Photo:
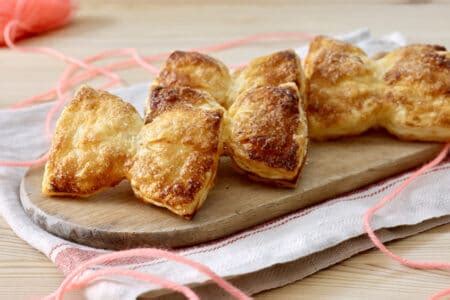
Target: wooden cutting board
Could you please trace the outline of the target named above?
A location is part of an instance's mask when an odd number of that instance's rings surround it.
[[[63,238],[94,247],[113,249],[122,249],[141,246],[179,247],[196,244],[225,236],[274,218],[319,202],[421,164],[425,162],[437,154],[442,146],[438,144],[414,143],[398,141],[382,133],[372,133],[364,136],[323,143],[312,143],[309,149],[307,162],[301,174],[298,187],[294,189],[276,188],[253,182],[238,174],[232,169],[228,158],[222,157],[215,186],[211,191],[205,204],[191,221],[180,218],[165,210],[143,203],[134,197],[128,182],[123,182],[117,186],[86,199],[54,198],[43,196],[40,191],[43,172],[43,166],[30,169],[23,179],[21,186],[21,201],[28,215],[40,226],[50,232]]]

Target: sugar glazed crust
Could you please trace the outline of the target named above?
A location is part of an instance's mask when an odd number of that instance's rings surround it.
[[[54,196],[71,196],[86,197],[106,187],[114,186],[126,177],[125,163],[135,154],[135,138],[143,125],[143,121],[132,105],[109,93],[83,86],[79,89],[74,98],[62,113],[57,123],[51,147],[48,161],[45,167],[44,177],[42,185],[42,192],[47,195]]]
[[[231,80],[228,68],[220,61],[207,55],[195,52],[174,51],[168,58],[158,77],[153,81],[153,86],[170,87],[188,87],[206,92],[212,96],[221,106],[226,106],[228,94],[228,90]]]
[[[290,49],[254,59],[246,66],[231,75],[225,65],[213,58],[199,53],[176,51],[169,56],[160,74],[151,86],[144,121],[132,106],[114,95],[85,86],[81,87],[70,104],[65,108],[58,121],[42,183],[42,193],[51,196],[86,197],[105,188],[113,186],[128,178],[137,197],[146,202],[163,207],[185,218],[191,218],[202,205],[214,183],[220,155],[229,155],[236,169],[253,180],[280,186],[295,187],[307,153],[308,135],[319,140],[359,134],[372,127],[383,127],[399,138],[423,141],[450,141],[450,55],[444,47],[429,45],[410,45],[372,59],[356,46],[324,37],[317,37],[311,44],[303,72],[299,57]]]
[[[225,111],[208,93],[185,87],[156,87],[152,91],[148,101],[148,112],[146,118],[146,124],[138,137],[138,149],[130,170],[130,181],[135,194],[142,200],[168,209],[187,218],[191,218],[204,202],[210,189],[212,188],[216,174],[222,146],[223,116]]]
[[[394,51],[384,57],[379,63],[383,81],[387,87],[382,92],[383,103],[385,108],[385,115],[380,118],[381,126],[385,127],[388,131],[402,139],[428,141],[450,141],[450,55],[443,46],[421,45],[412,45]]]
[[[285,50],[254,59],[244,68],[237,71],[230,76],[224,75],[227,71],[222,64],[206,55],[193,52],[175,52],[170,56],[159,76],[152,85],[151,100],[147,104],[146,121],[153,120],[155,110],[159,111],[194,99],[198,106],[212,105],[213,101],[229,109],[224,115],[224,134],[225,154],[230,156],[238,169],[252,179],[280,185],[294,187],[307,150],[307,125],[303,107],[306,84],[300,60],[293,50]],[[224,88],[217,84],[215,80],[208,80],[204,78],[219,78],[224,85],[228,84],[225,96],[216,90]],[[210,96],[208,102],[205,96],[192,99],[193,90],[199,91]],[[172,90],[176,86],[188,87],[192,89]],[[287,162],[285,150],[289,151],[289,159]],[[184,72],[190,73],[185,77]],[[162,90],[163,86],[168,88]]]
[[[306,83],[305,78],[300,59],[296,53],[292,50],[285,50],[257,58],[253,60],[245,67],[235,72],[232,76],[232,83],[230,89],[228,100],[228,108],[240,94],[253,87],[266,86],[276,86],[291,82],[297,85],[299,92],[303,95],[305,91]]]
[[[301,108],[301,99],[296,84],[290,83],[282,86],[265,86],[252,88],[241,94],[229,110],[229,114],[231,121],[228,129],[227,150],[237,166],[247,173],[254,174],[254,178],[263,178],[276,181],[275,183],[285,182],[285,186],[295,186],[299,171],[306,154],[307,144],[307,125],[305,116]]]
[[[289,50],[258,58],[232,76],[221,62],[203,54],[177,51],[171,54],[158,77],[151,85],[144,122],[133,107],[114,95],[84,86],[80,89],[59,119],[44,177],[42,189],[45,195],[79,196],[84,197],[128,179],[136,196],[143,201],[165,208],[188,219],[192,217],[205,201],[209,191],[213,186],[221,154],[230,155],[237,169],[252,179],[276,185],[295,187],[301,167],[304,162],[308,142],[306,117],[304,113],[304,93],[306,85],[298,56]],[[230,106],[229,111],[224,108]]]
[[[290,187],[296,187],[298,176],[306,155],[308,142],[308,128],[304,108],[305,77],[298,57],[292,49],[253,59],[245,68],[238,71],[233,75],[233,88],[230,92],[229,100],[232,104],[228,110],[229,120],[226,127],[226,150],[239,170],[254,180]]]
[[[312,42],[305,64],[305,72],[308,79],[307,112],[311,138],[321,140],[359,134],[373,127],[383,127],[399,138],[423,141],[450,141],[450,56],[444,47],[429,45],[411,45],[397,49],[375,60],[371,59],[359,48],[350,44],[324,37],[318,37]]]

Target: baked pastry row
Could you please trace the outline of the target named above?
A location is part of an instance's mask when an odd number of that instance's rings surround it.
[[[305,75],[298,57],[293,51],[283,51],[255,59],[246,67],[231,74],[223,63],[206,55],[193,52],[176,51],[169,56],[161,72],[152,84],[143,121],[132,106],[113,95],[83,86],[59,118],[45,172],[42,187],[44,195],[88,196],[104,188],[115,185],[124,179],[128,179],[137,197],[147,202],[164,207],[189,219],[204,202],[215,179],[220,155],[230,156],[237,170],[255,180],[283,186],[295,187],[307,151],[308,135],[320,140],[358,134],[372,127],[384,127],[400,138],[419,140],[450,141],[450,71],[449,54],[442,46],[414,45],[396,50],[377,60],[369,59],[362,50],[352,45],[319,36],[313,41],[305,61]]]
[[[305,72],[308,79],[307,106],[307,113],[309,124],[309,133],[312,138],[321,140],[359,134],[372,127],[383,127],[400,139],[423,141],[450,141],[450,54],[443,46],[427,45],[411,45],[397,49],[377,59],[371,59],[359,48],[351,44],[324,37],[318,37],[310,44],[310,49],[305,61]]]
[[[132,106],[113,95],[87,87],[82,87],[62,114],[58,122],[42,186],[43,193],[52,196],[59,195],[63,196],[86,197],[106,187],[113,186],[124,179],[129,180],[136,196],[145,201],[168,209],[186,218],[191,218],[203,203],[215,179],[220,155],[230,155],[234,161],[237,169],[255,179],[285,186],[295,186],[306,153],[307,139],[307,126],[303,108],[303,93],[305,86],[299,58],[292,51],[282,52],[253,61],[249,66],[234,75],[240,78],[241,85],[236,85],[236,100],[231,104],[228,92],[223,93],[224,86],[236,82],[223,64],[212,58],[198,53],[177,51],[170,56],[160,74],[152,85],[143,121]],[[270,85],[264,81],[272,80],[268,66],[281,63],[286,65],[274,70],[278,85]],[[251,78],[257,78],[262,85],[256,84]]]
[[[190,218],[202,204],[213,184],[222,147],[223,117],[225,111],[209,94],[186,88],[177,88],[173,90],[156,89],[152,91],[153,104],[151,113],[146,116],[146,125],[139,114],[130,104],[111,94],[84,86],[77,93],[74,100],[66,107],[58,121],[42,184],[43,194],[54,196],[87,197],[103,189],[117,184],[124,179],[128,179],[136,196],[146,202],[165,207],[179,215]]]
[[[287,50],[254,59],[246,67],[231,74],[223,63],[206,55],[194,52],[176,51],[169,56],[159,75],[152,84],[152,91],[147,103],[146,124],[152,121],[153,107],[165,102],[175,102],[184,97],[179,92],[189,90],[208,94],[227,110],[224,115],[224,130],[222,138],[224,146],[224,155],[230,156],[237,170],[255,180],[283,186],[294,187],[306,154],[307,144],[307,123],[304,111],[304,97],[306,85],[300,59],[294,51]],[[153,91],[165,90],[166,97],[158,97]]]
[[[146,108],[144,131],[150,134],[145,140],[147,150],[141,158],[146,161],[139,168],[145,176],[134,176],[130,180],[137,196],[145,201],[159,206],[163,206],[179,214],[190,216],[202,205],[215,178],[220,155],[229,155],[233,161],[236,169],[255,180],[283,186],[295,187],[306,154],[307,142],[307,123],[303,108],[304,78],[299,57],[292,51],[286,51],[255,59],[245,68],[231,75],[225,65],[216,59],[199,53],[176,51],[169,56],[159,75],[152,84]],[[233,86],[233,94],[228,93]],[[148,167],[154,165],[159,168]],[[146,168],[152,170],[150,174]]]

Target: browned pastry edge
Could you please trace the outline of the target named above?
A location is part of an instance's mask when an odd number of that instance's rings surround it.
[[[137,194],[133,195],[140,201],[147,205],[152,205],[157,207],[165,211],[169,211],[171,213],[181,217],[189,221],[195,216],[198,210],[202,205],[204,203],[198,202],[198,203],[194,210],[192,214],[181,214],[177,211],[166,205],[162,205],[160,202],[154,201],[149,201]],[[214,185],[214,183],[211,187],[211,189]]]
[[[176,214],[190,219],[206,199],[207,194],[212,187],[217,171],[218,161],[222,150],[225,110],[207,92],[189,87],[174,87],[152,86],[147,103],[146,123],[139,139],[144,143],[152,139],[152,132],[162,134],[161,130],[167,130],[165,134],[158,137],[157,142],[166,145],[173,144],[172,149],[182,144],[194,148],[186,150],[184,157],[176,158],[155,152],[149,148],[152,153],[139,157],[139,150],[131,169],[130,180],[137,197],[143,201],[169,210]],[[169,175],[185,169],[196,171],[183,172],[184,176],[173,179]],[[152,170],[149,166],[153,164],[156,169]],[[165,166],[159,163],[165,161]]]
[[[358,135],[370,128],[384,127],[391,135],[403,140],[426,141],[447,141],[450,137],[450,108],[448,104],[450,92],[450,55],[443,46],[420,44],[414,44],[399,48],[369,60],[361,49],[351,44],[324,37],[318,37],[311,44],[310,51],[307,56],[305,69],[309,81],[308,85],[315,87],[315,93],[310,87],[307,110],[312,138],[316,140],[329,140],[342,137]],[[357,114],[347,112],[350,108],[361,111]],[[357,101],[364,105],[364,111],[359,107]],[[354,59],[348,60],[351,55]]]
[[[173,209],[171,207],[161,203],[162,202],[154,201],[149,201],[137,194],[134,194],[137,199],[138,199],[146,204],[150,204],[158,207],[164,210],[167,210],[174,214],[183,218],[189,221],[195,216],[197,212],[201,207],[207,199],[207,197],[198,201],[196,207],[194,208],[192,213],[188,214],[180,214],[180,212]],[[208,190],[212,189],[215,186],[217,178],[217,171],[220,158],[219,156],[219,160],[217,162],[216,172],[214,172],[213,176],[210,180],[209,183],[210,184]]]
[[[180,104],[175,101],[170,101],[170,95],[164,95],[165,99],[162,99],[161,103],[149,103],[154,106],[150,108],[146,115],[146,123],[150,122],[159,114],[167,110],[172,110],[174,106],[180,105],[185,106],[186,104],[194,106],[206,104],[210,104],[211,99],[214,100],[206,90],[192,88],[181,86],[170,86],[171,84],[165,88],[177,89],[178,92],[183,95],[183,103]],[[296,174],[293,178],[284,180],[280,179],[272,179],[264,178],[241,169],[236,165],[233,159],[231,160],[235,169],[256,181],[282,187],[295,187],[299,177],[300,172],[305,162],[306,150],[302,158],[302,162]],[[165,203],[161,203],[156,201],[150,201],[141,195],[135,194],[137,198],[146,203],[150,203],[157,206],[170,210],[176,214],[182,216],[187,219],[192,219],[198,209],[203,203],[205,199],[202,199],[195,204],[196,206],[192,213],[188,214],[181,214],[179,210],[172,208]],[[292,51],[282,51],[277,53],[277,59],[281,59],[281,57],[285,57],[288,59],[292,59]],[[218,71],[222,72],[221,63],[211,58],[211,61],[207,60],[207,64],[213,64],[215,68],[219,68]],[[91,195],[89,194],[84,195],[80,194],[67,193],[67,196],[63,193],[58,193],[57,196],[80,197],[87,197]],[[153,93],[168,91],[163,88],[153,86],[151,92],[151,97],[153,97]],[[213,174],[209,181],[212,182],[207,189],[209,192],[216,178],[217,172],[213,172]],[[122,181],[123,178],[103,187],[99,190],[102,190],[116,185]],[[301,86],[305,84],[305,82],[298,82],[298,79],[296,75],[294,82],[297,86]],[[199,101],[202,103],[191,103],[192,98],[199,97],[203,99],[195,99],[195,101]],[[201,58],[204,56],[196,52],[196,56]],[[176,52],[172,54],[176,56],[182,52]],[[204,64],[206,62],[200,62],[200,65]],[[193,93],[196,95],[189,95]]]
[[[277,187],[286,188],[296,188],[302,170],[306,163],[308,149],[305,150],[305,155],[299,168],[297,173],[296,173],[295,177],[289,180],[277,179],[272,179],[264,178],[259,176],[254,173],[247,171],[239,167],[239,166],[234,160],[232,156],[230,156],[231,165],[234,170],[240,174],[245,176],[253,181],[262,183],[270,185]]]
[[[207,109],[215,109],[224,111],[223,107],[218,104],[212,96],[207,92],[189,87],[176,87],[152,86],[150,90],[150,94],[146,102],[145,116],[144,119],[145,124],[149,123],[158,115],[166,111],[182,106],[186,108],[188,107],[203,106]]]
[[[221,105],[226,105],[228,89],[230,84],[231,76],[229,71],[225,64],[218,60],[208,55],[196,52],[175,51],[170,54],[158,76],[154,81],[152,85],[167,87],[188,87],[199,90],[208,92]]]
[[[75,155],[69,151],[65,151],[65,144],[72,143],[73,136],[68,135],[77,125],[72,123],[82,112],[92,120],[97,109],[107,108],[113,109],[112,118],[129,117],[130,124],[140,126],[142,121],[139,115],[133,106],[119,97],[104,91],[94,89],[84,84],[79,88],[70,104],[66,106],[58,120],[50,151],[49,158],[46,164],[42,184],[42,193],[49,196],[70,197],[78,197],[85,198],[107,188],[115,186],[121,182],[125,177],[122,167],[127,158],[130,154],[127,149],[114,149],[108,148],[100,154],[82,149],[82,155]],[[98,168],[91,167],[82,177],[76,174],[80,167],[80,159],[99,155],[105,160],[101,164],[97,161]],[[83,145],[89,144],[96,146],[104,142],[108,143],[98,132],[95,136],[88,138],[84,136]],[[79,149],[80,145],[74,146],[68,150]],[[116,130],[124,131],[124,124]],[[100,127],[105,126],[100,122]],[[103,176],[107,173],[111,176]],[[132,129],[127,127],[127,131]]]
[[[253,59],[243,68],[236,70],[232,75],[232,81],[229,90],[227,107],[230,107],[239,96],[241,94],[251,88],[267,86],[277,86],[289,83],[294,83],[302,94],[304,94],[306,88],[305,75],[301,64],[301,60],[294,50],[288,49],[257,57]]]
[[[301,122],[299,119],[301,115],[300,111],[302,98],[294,84],[277,86],[263,86],[251,88],[240,94],[234,105],[238,107],[245,107],[249,105],[259,104],[265,108],[256,110],[254,115],[258,123],[255,123],[255,119],[247,119],[248,124],[243,124],[242,129],[243,133],[232,136],[240,139],[241,145],[245,143],[248,147],[245,151],[250,161],[261,162],[271,168],[280,168],[289,171],[294,170],[297,166],[297,154],[299,150],[298,142],[292,137],[297,132]],[[278,113],[277,120],[286,120],[283,128],[274,127],[275,120],[268,117],[268,111],[274,111]],[[239,109],[233,117],[231,117],[231,124],[236,119],[235,117],[238,113]],[[271,136],[271,134],[275,132],[277,136]],[[264,101],[260,101],[263,97]],[[298,120],[298,124],[294,122]],[[266,137],[270,134],[270,138]],[[233,144],[239,143],[235,141]]]

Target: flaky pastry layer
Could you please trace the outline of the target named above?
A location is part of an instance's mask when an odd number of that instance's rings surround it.
[[[225,148],[239,170],[251,179],[280,186],[295,187],[306,155],[308,142],[308,128],[304,108],[306,82],[300,59],[294,51],[286,50],[257,58],[253,60],[244,68],[237,71],[233,74],[233,82],[229,95],[229,104]]]
[[[265,183],[271,180],[278,184],[282,183],[286,186],[295,186],[299,172],[305,158],[308,143],[307,132],[307,123],[297,86],[292,83],[278,86],[265,86],[252,88],[241,94],[229,109],[229,115],[230,121],[227,127],[227,139],[226,146],[228,152],[238,167],[247,173],[253,174],[252,179],[266,179]]]
[[[450,141],[450,56],[444,47],[428,45],[411,45],[397,49],[378,59],[369,59],[361,49],[351,44],[324,37],[318,37],[312,42],[305,64],[305,72],[308,79],[307,112],[311,138],[321,140],[359,134],[372,127],[384,127],[398,138],[423,141]]]
[[[187,87],[206,92],[210,95],[221,105],[226,107],[228,90],[231,80],[228,68],[220,61],[207,55],[196,52],[175,51],[167,59],[160,73],[153,83],[153,86],[168,87]]]
[[[177,214],[188,218],[192,217],[204,202],[209,191],[213,186],[222,147],[222,138],[224,109],[215,102],[208,93],[185,87],[175,88],[155,87],[151,93],[148,103],[149,110],[146,119],[146,124],[138,137],[138,149],[130,170],[130,181],[136,195],[144,201],[166,208]]]
[[[54,196],[74,196],[83,197],[88,196],[106,187],[114,186],[126,177],[126,162],[136,153],[135,140],[136,136],[143,126],[143,121],[132,105],[109,93],[83,86],[79,89],[71,103],[64,109],[56,125],[56,130],[53,138],[48,161],[46,165],[42,185],[43,194]]]

